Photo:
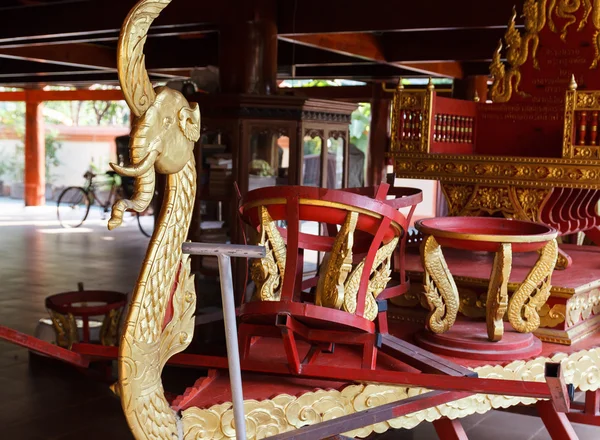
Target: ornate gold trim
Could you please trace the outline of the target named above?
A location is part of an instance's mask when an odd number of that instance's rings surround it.
[[[553,328],[565,322],[566,316],[566,304],[556,304],[551,307],[547,304],[544,304],[539,311],[540,321],[540,328]]]
[[[600,189],[600,168],[597,161],[582,159],[537,158],[523,157],[475,155],[459,155],[441,154],[431,155],[419,153],[401,153],[393,152],[387,155],[395,160],[394,169],[397,177],[422,179],[439,180],[445,183],[453,183],[497,185],[509,185],[525,187],[547,188],[560,187],[590,189]]]
[[[503,319],[508,309],[508,292],[507,287],[512,265],[512,248],[510,243],[502,243],[500,248],[495,254],[486,301],[486,318],[488,337],[490,341],[501,341],[504,331],[504,323]]]
[[[423,388],[413,388],[365,383],[347,386],[341,390],[321,390],[305,393],[297,397],[283,394],[264,401],[245,400],[248,439],[253,440],[289,431],[391,402],[422,394],[429,391]],[[488,365],[474,368],[480,378],[488,378],[544,382],[544,366],[546,362],[561,362],[565,381],[581,391],[596,391],[600,386],[600,347],[570,354],[558,353],[550,358],[541,357],[528,361],[515,361],[505,365]],[[453,419],[462,418],[475,413],[484,413],[493,409],[505,408],[521,404],[534,404],[537,399],[495,395],[477,394],[466,398],[352,431],[344,434],[351,437],[365,438],[374,432],[382,433],[392,428],[410,429],[425,421],[430,422],[446,417]],[[185,439],[235,439],[232,405],[228,402],[205,409],[191,408],[184,411],[182,417]]]
[[[569,327],[576,325],[580,322],[588,319],[591,314],[596,315],[600,314],[600,289],[596,288],[588,292],[575,295],[567,301],[566,312],[566,320]]]

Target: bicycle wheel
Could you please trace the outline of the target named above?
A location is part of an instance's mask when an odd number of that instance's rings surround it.
[[[145,211],[141,213],[137,213],[137,220],[140,231],[147,237],[151,237],[154,230],[154,224],[155,220],[153,208],[154,207],[150,206]]]
[[[90,207],[90,201],[88,196],[84,189],[80,187],[67,187],[59,196],[57,204],[57,215],[60,225],[64,228],[75,228],[79,226],[84,222],[88,215]]]

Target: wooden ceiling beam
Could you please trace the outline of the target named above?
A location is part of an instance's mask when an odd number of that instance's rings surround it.
[[[0,57],[30,61],[41,63],[48,63],[65,66],[104,70],[109,69],[116,69],[116,51],[111,48],[103,46],[90,44],[59,44],[61,45],[38,46],[15,48],[9,49],[0,47]]]
[[[490,60],[498,42],[504,36],[505,28],[499,29],[469,29],[426,32],[393,32],[382,35],[381,39],[386,59],[391,62],[404,62],[461,61],[485,61]]]
[[[300,1],[280,1],[278,11],[278,33],[283,36],[294,36],[307,34],[398,31],[417,30],[442,30],[466,28],[505,28],[514,4],[521,11],[524,0],[495,0],[491,1],[473,0],[452,1],[439,0],[391,2],[387,0],[371,0],[367,3],[337,0],[304,0]]]
[[[54,4],[50,3],[2,10],[0,14],[0,43],[12,43],[55,38],[114,34],[119,32],[124,18],[137,0],[90,0],[88,1],[70,2]],[[153,25],[153,31],[168,30],[174,32],[179,28],[184,28],[191,25],[214,24],[219,23],[224,13],[221,3],[217,2],[208,7],[205,2],[191,1],[176,1],[171,4],[162,12]]]
[[[397,80],[398,77],[408,77],[423,76],[411,71],[403,69],[398,67],[381,64],[365,64],[367,65],[345,66],[324,66],[302,67],[296,67],[295,78],[316,79],[341,79],[372,80],[388,79]],[[280,75],[280,79],[286,79],[291,77],[291,75]]]
[[[413,63],[393,63],[397,66],[410,71],[434,77],[443,77],[455,79],[462,79],[464,76],[464,71],[460,62],[446,61],[444,62],[435,62]]]
[[[343,55],[370,61],[381,62],[385,62],[385,60],[383,48],[377,36],[370,34],[358,33],[337,34],[300,35],[288,37],[280,37],[280,39],[298,44],[321,49]]]

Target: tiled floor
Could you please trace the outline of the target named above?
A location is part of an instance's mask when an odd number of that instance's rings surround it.
[[[76,289],[78,282],[83,282],[86,289],[98,289],[126,291],[133,285],[148,241],[139,231],[134,221],[112,232],[107,231],[98,214],[93,215],[90,222],[76,230],[62,230],[55,220],[53,207],[23,209],[19,203],[0,199],[0,247],[3,255],[0,259],[0,323],[26,333],[33,334],[38,320],[46,315],[43,298],[54,293]],[[120,401],[108,390],[108,383],[85,376],[74,368],[35,356],[30,357],[27,350],[0,341],[0,439],[39,440],[111,439],[115,440],[132,438],[121,412]],[[470,440],[507,440],[550,439],[549,435],[538,418],[493,411],[484,415],[474,415],[462,420]],[[437,439],[432,424],[424,423],[412,430],[388,432],[378,438],[384,439]],[[600,429],[586,426],[574,426],[581,439],[600,440]]]

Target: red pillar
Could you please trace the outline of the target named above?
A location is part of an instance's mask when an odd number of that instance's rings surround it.
[[[388,122],[390,115],[390,99],[385,96],[380,84],[378,83],[373,85],[373,93],[371,103],[371,121],[369,137],[369,151],[367,157],[368,162],[367,171],[367,186],[380,184],[385,177],[387,160],[385,156],[387,151],[389,142],[388,129]]]
[[[44,133],[43,104],[40,102],[32,102],[27,99],[26,104],[25,127],[25,168],[24,172],[25,196],[25,206],[39,206],[45,204],[45,137]]]

